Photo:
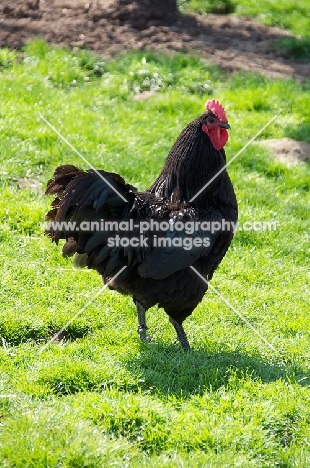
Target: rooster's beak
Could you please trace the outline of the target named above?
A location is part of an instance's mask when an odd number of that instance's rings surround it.
[[[229,124],[227,123],[221,123],[218,125],[222,128],[229,129],[231,128]]]

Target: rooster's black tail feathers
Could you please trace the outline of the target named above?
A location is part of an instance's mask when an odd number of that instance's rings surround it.
[[[134,197],[135,187],[125,183],[123,178],[117,174],[107,172],[102,170],[98,171],[92,170],[84,171],[72,165],[61,165],[55,170],[53,178],[47,184],[46,194],[56,195],[51,209],[46,216],[48,224],[45,234],[58,244],[59,239],[66,239],[63,249],[64,256],[72,256],[75,252],[83,254],[85,245],[93,233],[91,229],[85,227],[85,222],[91,223],[98,222],[102,219],[109,219],[118,218],[130,211]]]

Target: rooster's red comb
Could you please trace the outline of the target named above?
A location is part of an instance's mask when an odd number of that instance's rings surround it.
[[[222,121],[226,123],[227,123],[227,120],[224,108],[222,106],[219,102],[219,101],[212,100],[208,100],[206,103],[206,109],[213,113],[215,115]]]

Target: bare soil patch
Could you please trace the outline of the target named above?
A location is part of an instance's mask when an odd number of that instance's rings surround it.
[[[34,193],[43,194],[43,192],[42,183],[38,180],[37,179],[24,177],[25,178],[18,178],[17,180],[17,184],[18,188],[23,189],[28,189]]]
[[[261,140],[259,144],[264,146],[270,150],[271,156],[278,160],[282,163],[288,166],[294,166],[301,162],[306,162],[310,160],[310,144],[302,141],[297,141],[293,139],[284,137],[286,138],[278,139]]]
[[[310,63],[291,60],[285,51],[277,49],[275,45],[278,39],[291,35],[277,28],[272,28],[261,25],[249,19],[232,16],[210,15],[174,15],[164,14],[156,5],[155,0],[153,10],[141,9],[135,1],[121,0],[116,1],[106,0],[24,0],[15,1],[2,0],[0,7],[0,46],[8,46],[12,48],[19,48],[34,38],[39,37],[51,43],[64,46],[88,48],[103,56],[112,56],[120,52],[133,49],[138,50],[150,49],[167,52],[176,51],[193,52],[228,71],[247,70],[258,72],[270,77],[292,77],[303,80],[310,77]]]

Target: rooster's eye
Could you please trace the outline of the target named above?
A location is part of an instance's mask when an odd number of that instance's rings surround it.
[[[210,123],[212,124],[215,123],[215,119],[211,117],[210,116],[208,120],[209,122]]]

